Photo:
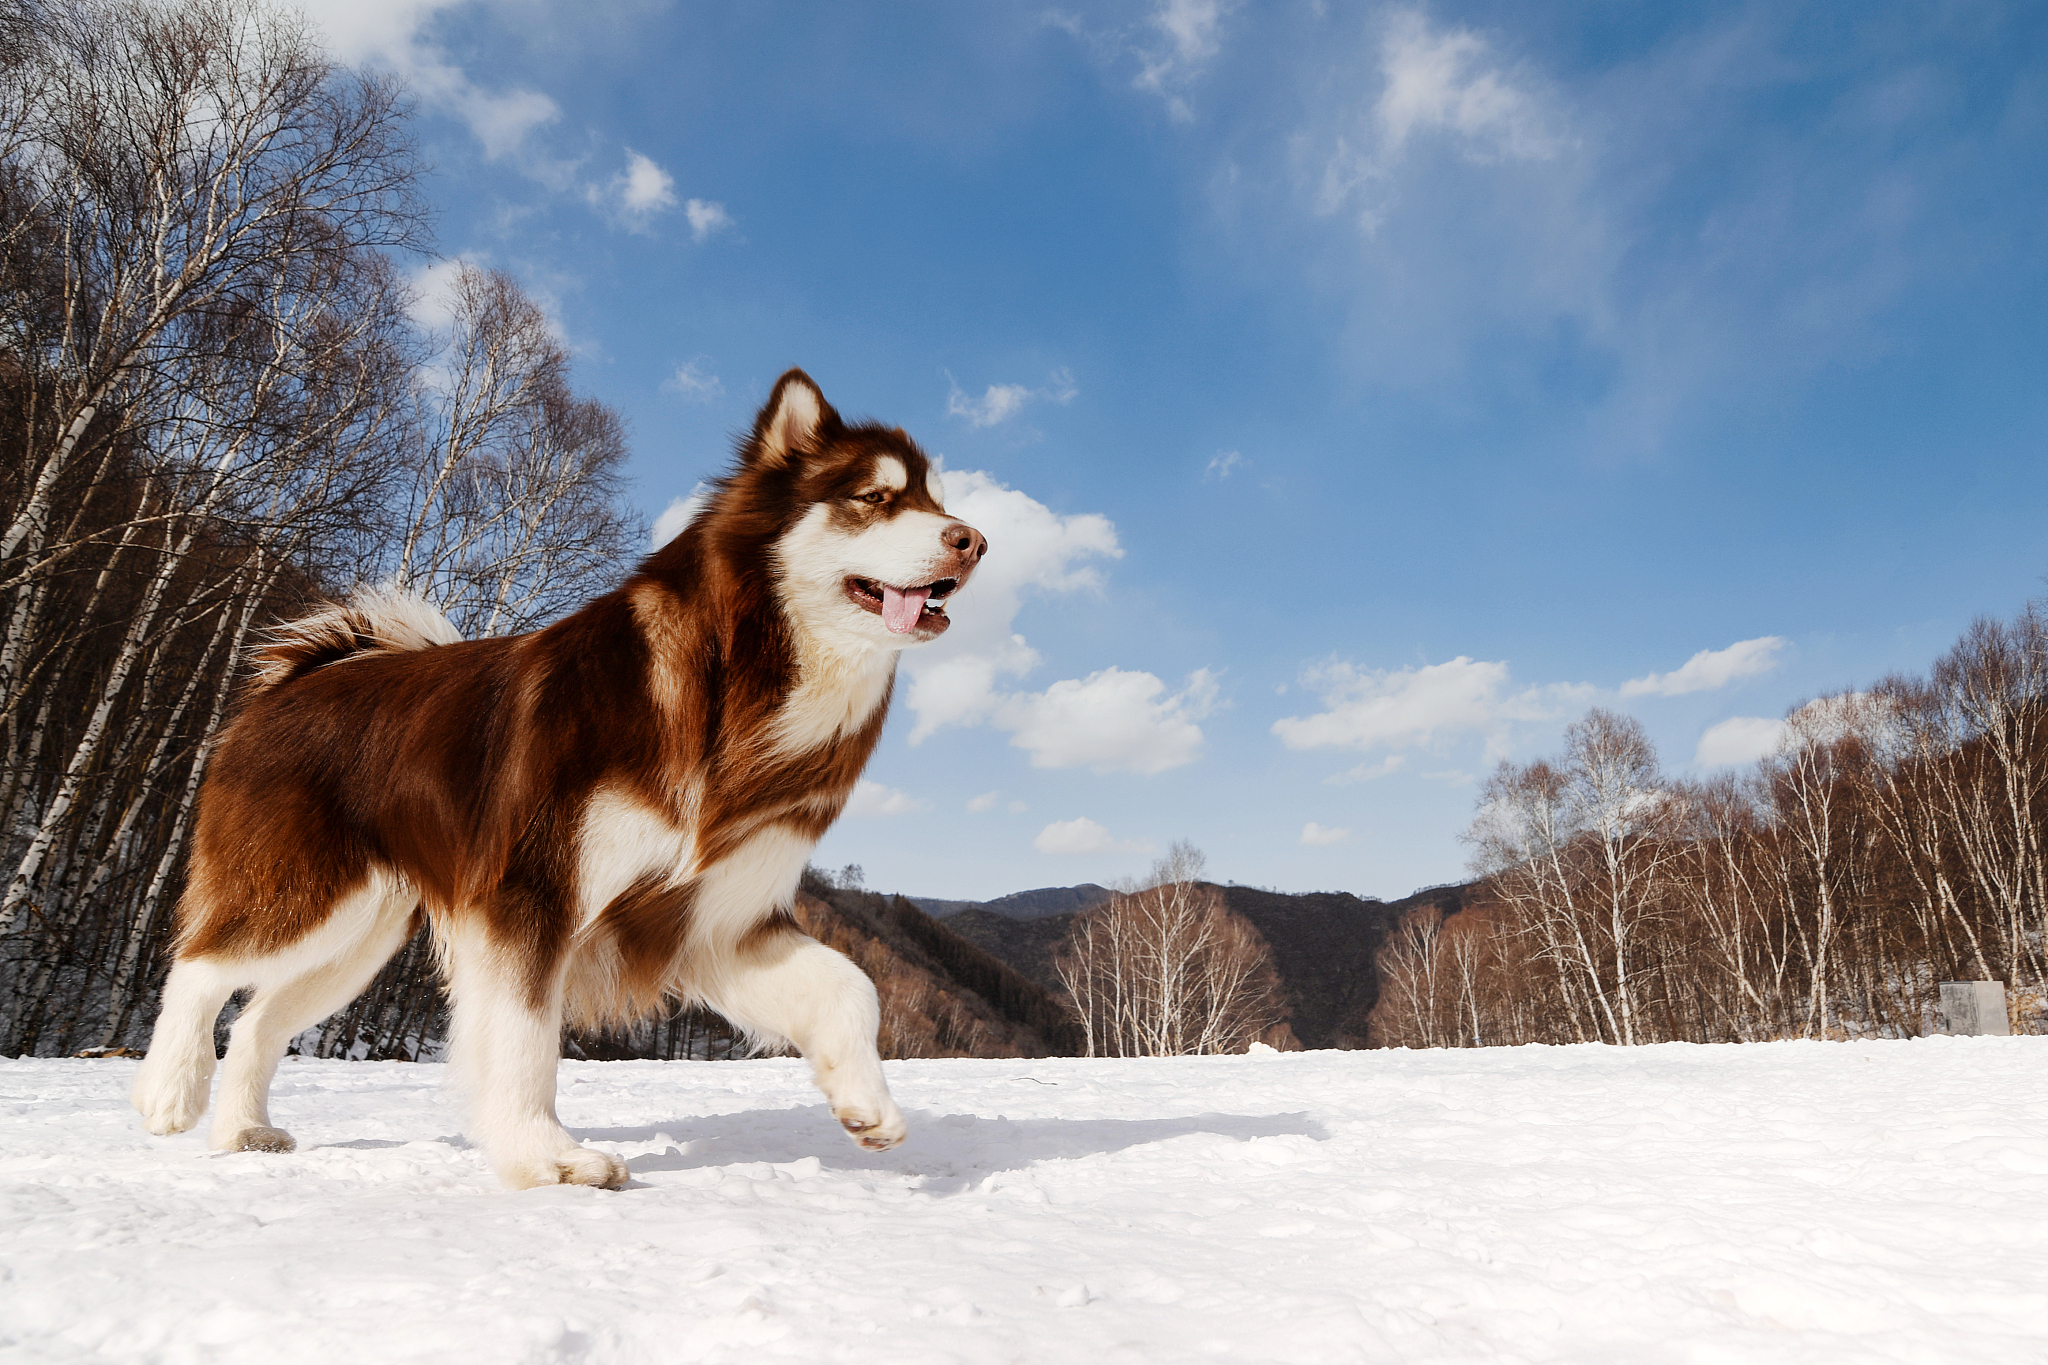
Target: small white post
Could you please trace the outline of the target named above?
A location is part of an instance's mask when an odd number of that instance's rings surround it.
[[[2010,1032],[2003,982],[1997,981],[1940,982],[1939,1032],[1950,1036],[2009,1036]]]

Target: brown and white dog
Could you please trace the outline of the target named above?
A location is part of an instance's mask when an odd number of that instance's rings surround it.
[[[451,1057],[469,1095],[472,1133],[507,1186],[623,1183],[623,1163],[574,1142],[554,1114],[561,1024],[623,1022],[673,997],[709,1004],[756,1040],[799,1048],[838,1120],[864,1148],[888,1149],[907,1134],[878,1062],[875,988],[853,963],[800,932],[788,912],[809,852],[842,810],[882,730],[899,651],[946,630],[945,604],[987,552],[983,536],[945,512],[937,473],[903,430],[843,422],[804,373],[792,369],[779,382],[706,508],[616,590],[548,628],[521,637],[466,641],[420,600],[375,590],[282,627],[258,652],[250,697],[221,739],[202,792],[175,960],[132,1100],[153,1133],[186,1131],[204,1114],[214,1065],[213,1022],[235,989],[256,988],[232,1029],[210,1141],[217,1150],[291,1150],[292,1137],[270,1125],[266,1098],[279,1059],[292,1037],[353,999],[421,921],[432,922],[452,1003]]]

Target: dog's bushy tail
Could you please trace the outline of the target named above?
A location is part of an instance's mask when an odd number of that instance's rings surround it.
[[[387,586],[357,588],[346,603],[331,603],[304,616],[272,627],[250,652],[251,678],[247,694],[251,699],[316,669],[360,654],[414,651],[462,641],[461,635],[440,611],[417,595]]]

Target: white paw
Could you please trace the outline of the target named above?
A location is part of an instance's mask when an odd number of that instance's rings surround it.
[[[907,1136],[907,1123],[893,1100],[885,1098],[877,1105],[856,1104],[833,1108],[834,1116],[859,1146],[872,1151],[883,1151],[900,1144]]]
[[[608,1189],[620,1189],[631,1177],[624,1161],[607,1153],[579,1146],[570,1148],[547,1157],[508,1164],[498,1169],[502,1182],[512,1189],[524,1189],[557,1184],[582,1185]]]
[[[154,1135],[164,1136],[184,1132],[195,1126],[206,1109],[210,1077],[204,1073],[194,1074],[190,1069],[178,1069],[167,1063],[152,1069],[146,1061],[131,1092],[131,1104],[142,1116],[145,1128]]]

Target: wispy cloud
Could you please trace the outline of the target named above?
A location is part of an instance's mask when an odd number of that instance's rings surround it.
[[[719,376],[709,372],[705,358],[698,357],[678,367],[661,386],[662,391],[675,394],[693,402],[710,402],[724,395],[724,386]]]
[[[1299,839],[1301,845],[1313,847],[1329,846],[1345,842],[1350,838],[1351,832],[1348,828],[1340,827],[1326,828],[1311,820],[1305,824]]]
[[[1021,410],[1032,395],[1032,391],[1024,386],[1013,384],[991,384],[980,398],[969,397],[956,383],[952,386],[948,400],[948,414],[966,419],[975,427],[993,426],[1007,420]]]
[[[1033,846],[1038,852],[1056,855],[1121,854],[1141,854],[1153,851],[1153,844],[1140,840],[1120,840],[1114,837],[1106,827],[1086,816],[1048,824],[1034,839]]]
[[[964,418],[975,428],[984,428],[1000,424],[1021,412],[1027,404],[1036,401],[1045,401],[1064,406],[1079,394],[1070,370],[1062,368],[1053,372],[1045,386],[1037,388],[1012,383],[990,384],[980,397],[971,396],[961,388],[949,371],[945,372],[949,387],[947,410],[949,415]]]
[[[1565,144],[1559,118],[1546,101],[1503,64],[1484,39],[1467,28],[1434,28],[1421,11],[1407,10],[1392,13],[1380,43],[1378,67],[1383,84],[1367,118],[1337,134],[1323,162],[1315,204],[1326,215],[1352,206],[1362,231],[1374,236],[1393,207],[1396,169],[1415,140],[1443,136],[1461,159],[1479,163],[1551,160]]]
[[[1325,785],[1347,785],[1374,780],[1391,775],[1404,769],[1407,764],[1407,757],[1401,754],[1389,754],[1377,763],[1361,764],[1345,772],[1333,775],[1324,779]]]
[[[1240,469],[1248,467],[1249,462],[1239,451],[1220,451],[1209,461],[1204,474],[1205,481],[1221,481],[1229,478],[1231,474]]]
[[[1160,98],[1171,120],[1183,123],[1193,121],[1190,89],[1222,49],[1223,22],[1235,5],[1234,0],[1160,0],[1138,25],[1100,29],[1093,28],[1078,14],[1055,10],[1045,13],[1043,21],[1070,34],[1106,69],[1123,73],[1137,68],[1130,80],[1131,88]]]
[[[1218,0],[1164,0],[1148,18],[1148,23],[1161,40],[1139,48],[1140,69],[1132,86],[1163,98],[1171,118],[1189,122],[1194,115],[1187,94],[1188,87],[1220,49],[1220,27],[1227,8]]]
[[[1544,103],[1503,66],[1484,40],[1469,30],[1432,28],[1423,12],[1412,10],[1394,14],[1382,46],[1381,69],[1386,81],[1376,109],[1386,152],[1397,155],[1413,135],[1439,130],[1459,138],[1466,155],[1482,159],[1547,160],[1556,154],[1562,140]]]
[[[1721,688],[1735,681],[1765,673],[1777,666],[1779,653],[1787,643],[1782,637],[1768,636],[1738,642],[1722,650],[1701,650],[1679,668],[1669,673],[1651,674],[1624,682],[1619,690],[1623,697],[1651,695],[1674,696]]]

